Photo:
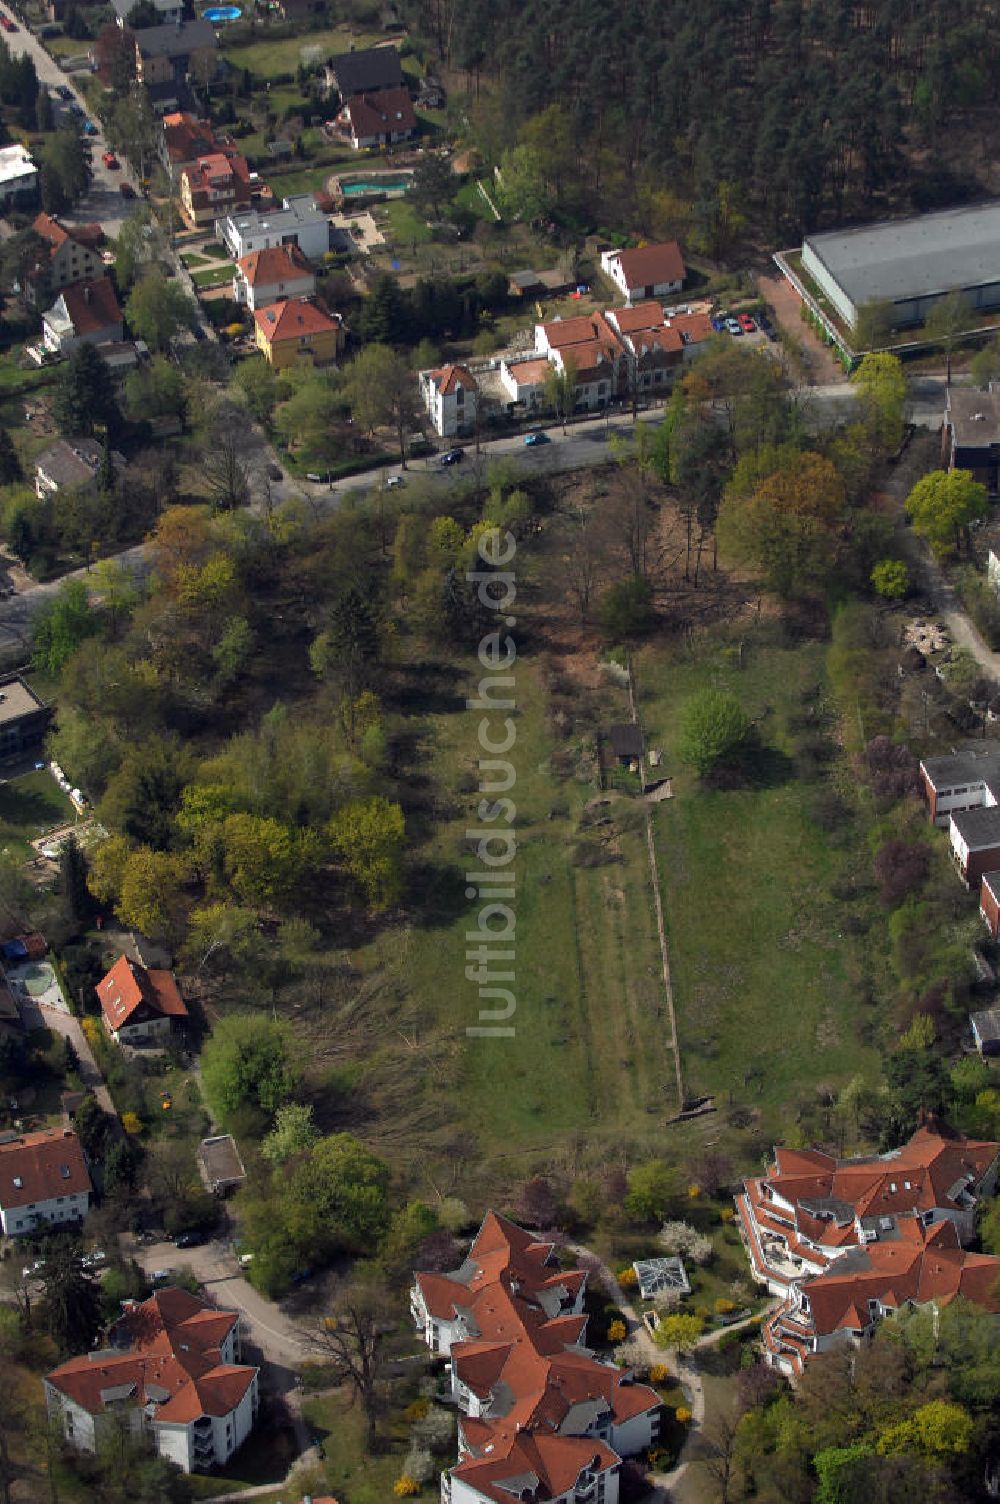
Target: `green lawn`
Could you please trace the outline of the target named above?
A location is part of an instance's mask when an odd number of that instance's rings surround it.
[[[803,693],[824,682],[824,646],[814,643],[791,648],[758,644],[749,632],[741,666],[734,646],[711,638],[694,654],[647,648],[636,662],[650,742],[664,747],[676,797],[657,808],[656,834],[687,1092],[711,1092],[763,1111],[771,1126],[794,1123],[797,1098],[824,1083],[841,1085],[857,1072],[877,1070],[877,1054],[859,1040],[863,944],[844,932],[844,908],[830,893],[858,849],[815,824],[808,814],[817,786],[799,781],[791,764],[775,767],[767,786],[713,792],[699,785],[678,757],[679,713],[686,697],[708,682],[733,690],[749,713],[760,720],[762,741],[781,755],[792,752],[789,718],[803,710]]]
[[[345,1504],[386,1504],[393,1499],[393,1483],[401,1475],[405,1448],[405,1425],[401,1422],[393,1427],[392,1448],[373,1456],[366,1455],[364,1447],[364,1422],[361,1407],[352,1403],[346,1394],[334,1392],[306,1400],[303,1406],[304,1417],[315,1435],[321,1440],[325,1456],[321,1465],[326,1487]],[[440,1490],[436,1475],[414,1498],[420,1501],[437,1500]]]
[[[307,32],[280,39],[263,38],[259,41],[240,43],[224,48],[222,55],[234,67],[240,69],[248,68],[258,77],[266,79],[285,73],[294,73],[302,59],[303,49],[319,48],[323,56],[349,50],[352,44],[358,49],[371,45],[380,38],[376,35],[356,37],[343,27]]]
[[[71,822],[76,817],[73,807],[47,770],[37,770],[0,784],[0,849],[9,848],[26,857],[33,854],[28,842],[59,825]]]
[[[335,169],[328,165],[267,174],[267,181],[276,199],[292,195],[312,192],[324,189],[331,174]]]
[[[477,181],[473,180],[462,186],[456,197],[457,203],[477,217],[489,223],[496,223],[495,217],[484,198]]]
[[[411,244],[427,244],[433,239],[431,230],[425,221],[405,198],[388,201],[384,206],[389,230],[397,248],[404,250]]]
[[[203,270],[192,271],[192,280],[196,287],[201,288],[220,286],[232,281],[234,267],[232,262],[221,262],[207,267]]]

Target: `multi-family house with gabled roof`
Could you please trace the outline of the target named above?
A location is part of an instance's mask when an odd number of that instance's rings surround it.
[[[943,1305],[960,1294],[995,1309],[992,1292],[1000,1275],[1000,1259],[965,1252],[964,1246],[974,1237],[977,1207],[995,1189],[1000,1157],[1000,1144],[966,1139],[930,1117],[903,1147],[882,1155],[839,1160],[820,1151],[778,1148],[764,1176],[748,1179],[736,1201],[740,1228],[754,1277],[783,1301],[763,1326],[765,1353],[772,1364],[794,1377],[810,1357],[846,1340],[862,1340],[890,1312],[931,1301]]]
[[[452,1394],[459,1411],[459,1462],[442,1477],[442,1498],[449,1504],[476,1504],[508,1497],[520,1479],[531,1479],[529,1498],[574,1500],[597,1499],[616,1504],[621,1456],[636,1454],[651,1445],[659,1433],[660,1401],[654,1390],[635,1381],[630,1371],[599,1359],[585,1344],[587,1318],[583,1309],[587,1272],[561,1269],[553,1246],[492,1212],[487,1215],[464,1263],[450,1274],[418,1273],[411,1295],[411,1312],[430,1349],[450,1359]]]
[[[44,1380],[48,1413],[72,1448],[96,1451],[104,1438],[122,1428],[136,1440],[150,1440],[157,1451],[188,1472],[207,1469],[225,1462],[246,1440],[254,1425],[259,1405],[257,1368],[240,1362],[239,1313],[215,1308],[181,1288],[167,1287],[140,1304],[127,1301],[122,1318],[111,1329],[109,1347],[68,1360],[49,1373]]]

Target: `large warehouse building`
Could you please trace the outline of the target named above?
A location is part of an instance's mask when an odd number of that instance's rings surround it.
[[[889,302],[894,305],[893,326],[900,327],[922,323],[934,301],[957,290],[965,294],[973,310],[1000,307],[1000,199],[968,207],[942,211],[853,229],[810,236],[802,242],[802,266],[850,327],[856,326],[859,310],[867,304]]]

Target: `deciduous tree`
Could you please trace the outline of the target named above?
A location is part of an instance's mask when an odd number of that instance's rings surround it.
[[[912,489],[906,501],[906,509],[913,522],[914,529],[927,540],[936,555],[945,556],[967,546],[971,524],[987,514],[987,493],[985,485],[976,481],[970,471],[962,470],[943,471],[937,470],[922,477]]]

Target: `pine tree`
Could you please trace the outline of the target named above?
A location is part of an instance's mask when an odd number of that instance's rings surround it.
[[[87,918],[92,909],[92,902],[86,883],[86,864],[83,854],[75,837],[71,835],[63,846],[60,859],[60,890],[74,919],[79,922]]]

